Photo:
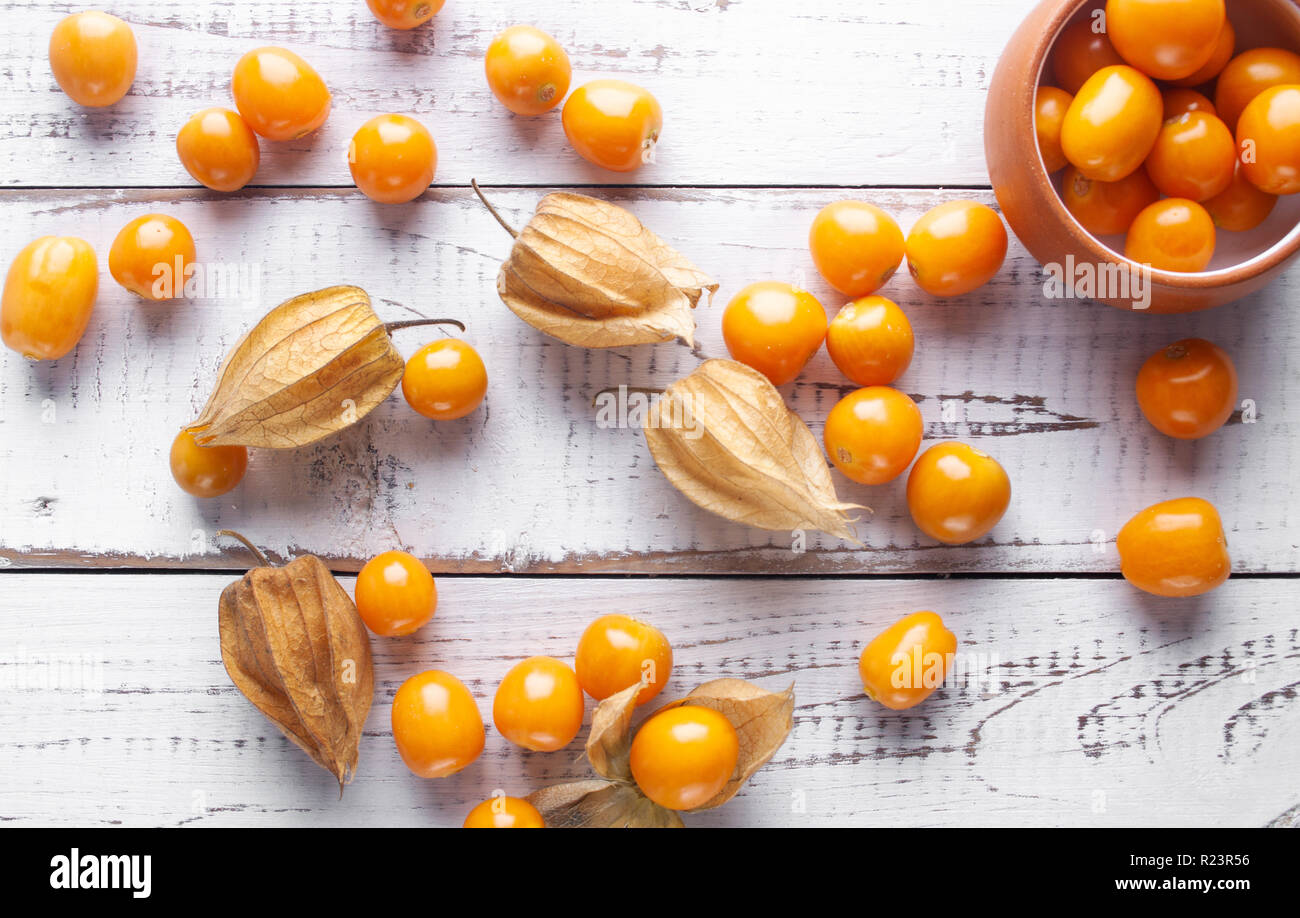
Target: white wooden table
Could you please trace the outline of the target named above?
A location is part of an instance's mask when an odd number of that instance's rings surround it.
[[[117,0],[110,9],[133,24],[142,54],[133,91],[111,110],[79,110],[55,86],[44,50],[65,3],[3,0],[0,9],[0,254],[6,260],[38,234],[79,234],[105,255],[116,230],[140,212],[167,211],[193,229],[201,260],[256,267],[259,287],[249,296],[144,306],[103,274],[97,314],[76,353],[52,365],[0,356],[0,811],[5,824],[458,825],[470,806],[499,788],[515,795],[586,772],[580,753],[524,754],[490,729],[484,757],[456,778],[428,783],[409,775],[393,751],[387,705],[400,681],[423,668],[448,668],[468,683],[488,717],[494,686],[513,660],[541,652],[569,659],[584,624],[600,613],[625,610],[660,625],[677,650],[671,693],[726,674],[796,691],[795,731],[776,757],[725,809],[687,818],[690,825],[935,824],[1293,824],[1300,821],[1299,498],[1292,482],[1300,455],[1300,270],[1244,302],[1193,316],[1134,316],[1086,302],[1043,300],[1039,268],[1015,240],[999,277],[974,295],[941,303],[898,276],[882,291],[904,305],[917,331],[918,355],[899,385],[920,403],[930,438],[974,441],[1008,467],[1015,489],[1008,517],[977,546],[939,548],[910,524],[900,485],[866,489],[835,477],[842,496],[874,507],[861,549],[821,536],[796,553],[787,534],[746,529],[697,510],[659,474],[638,431],[597,429],[591,398],[608,385],[662,386],[723,349],[719,315],[729,296],[752,279],[801,277],[829,308],[841,301],[814,273],[804,245],[811,215],[838,196],[868,197],[907,225],[929,206],[959,195],[991,201],[980,138],[985,89],[1000,48],[1030,4],[1024,0],[620,0],[593,5],[450,2],[428,27],[402,34],[378,26],[360,1]],[[245,483],[223,499],[199,503],[174,487],[165,458],[174,431],[198,412],[221,358],[249,323],[287,296],[339,282],[366,287],[387,319],[449,314],[464,318],[492,379],[485,409],[457,423],[427,423],[394,396],[354,430],[302,451],[254,454]],[[437,619],[410,639],[375,640],[378,686],[356,780],[339,801],[336,786],[235,691],[220,664],[216,597],[248,561],[213,538],[221,527],[242,530],[280,559],[312,551],[344,573],[391,546],[415,551],[440,577]],[[522,219],[548,189],[579,187],[627,206],[723,284],[715,304],[699,309],[698,353],[676,344],[595,352],[569,348],[522,325],[496,298],[493,278],[510,241],[466,188],[474,176],[506,214]],[[625,180],[584,164],[566,145],[557,117],[514,119],[490,98],[480,60],[491,34],[520,19],[550,30],[570,52],[578,81],[615,74],[649,86],[667,111],[658,162]],[[174,131],[197,108],[228,103],[229,72],[241,52],[267,42],[299,50],[327,79],[336,107],[321,133],[298,143],[265,145],[256,187],[223,197],[193,186],[174,155]],[[1235,573],[1224,587],[1198,600],[1156,600],[1120,580],[1113,533],[1137,508],[1184,493],[1209,497],[1225,516]],[[1131,393],[1137,365],[1161,344],[1192,334],[1211,338],[1233,353],[1251,410],[1203,443],[1173,443],[1142,421]],[[984,670],[910,712],[890,713],[864,698],[855,670],[861,644],[898,616],[924,607],[940,611]],[[377,206],[351,187],[343,150],[360,122],[386,111],[413,113],[432,129],[441,151],[436,187],[411,206]],[[815,430],[847,385],[822,351],[784,395]],[[396,339],[407,354],[426,339],[409,330]]]

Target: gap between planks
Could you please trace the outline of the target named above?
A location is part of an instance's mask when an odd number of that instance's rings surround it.
[[[614,572],[556,568],[552,570],[505,571],[497,569],[471,570],[439,570],[433,572],[436,578],[459,579],[516,579],[562,580],[575,577],[595,581],[732,581],[778,579],[785,581],[878,581],[885,580],[911,582],[946,581],[1017,581],[1062,580],[1119,581],[1124,579],[1120,572],[1080,571],[996,571],[912,572],[900,571],[827,573],[805,572],[748,572],[733,574],[708,572],[659,573],[646,571]],[[184,576],[221,575],[240,576],[253,566],[178,567],[169,561],[163,566],[126,566],[114,567],[81,565],[26,567],[11,562],[6,565],[0,564],[0,575],[98,575],[117,576],[140,575],[175,575]],[[1244,572],[1231,574],[1232,581],[1253,580],[1263,581],[1300,579],[1300,572]],[[322,558],[330,572],[337,576],[353,576],[359,571],[360,564],[345,558]],[[281,566],[292,558],[267,559],[275,566]],[[11,561],[0,555],[0,562]]]

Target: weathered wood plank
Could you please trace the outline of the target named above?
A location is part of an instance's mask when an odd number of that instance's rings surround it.
[[[585,774],[579,745],[555,754],[523,754],[490,728],[485,754],[463,774],[431,784],[409,775],[393,750],[388,707],[399,682],[423,668],[446,668],[467,682],[489,719],[495,685],[511,664],[526,655],[548,654],[571,660],[578,635],[590,618],[623,609],[658,624],[675,644],[675,667],[666,698],[721,675],[748,678],[773,689],[796,683],[795,731],[773,761],[725,809],[687,818],[691,825],[1265,825],[1300,805],[1300,789],[1283,778],[1300,770],[1300,643],[1290,579],[1235,579],[1206,598],[1174,602],[1143,596],[1118,580],[645,580],[442,578],[436,620],[410,639],[375,640],[378,690],[362,746],[359,776],[339,801],[334,781],[285,740],[231,687],[218,657],[215,606],[228,575],[73,575],[0,574],[0,743],[7,776],[0,784],[0,819],[10,824],[457,825],[471,805],[498,788],[517,794]],[[939,610],[958,636],[966,676],[910,712],[888,712],[863,697],[855,666],[863,642],[896,617],[920,607]]]
[[[1016,243],[1000,276],[976,294],[944,303],[922,294],[904,273],[883,290],[906,308],[917,332],[918,354],[899,385],[920,403],[930,440],[957,438],[978,442],[1007,466],[1016,490],[1008,517],[979,546],[941,547],[918,534],[907,514],[901,482],[869,489],[835,476],[842,497],[876,508],[861,526],[865,549],[810,534],[803,554],[791,550],[792,535],[752,530],[711,516],[681,497],[654,466],[639,430],[598,428],[592,397],[610,385],[662,386],[693,369],[699,358],[678,344],[593,352],[567,347],[521,324],[497,299],[493,278],[511,240],[466,190],[444,190],[399,213],[365,204],[343,189],[200,200],[187,192],[6,192],[0,195],[0,251],[12,252],[38,233],[79,233],[104,253],[118,227],[151,209],[174,213],[193,228],[202,260],[253,268],[261,288],[248,297],[142,305],[104,274],[97,314],[76,354],[51,365],[31,365],[8,353],[0,365],[0,557],[19,566],[232,566],[210,539],[221,526],[242,528],[276,554],[315,551],[345,570],[393,544],[407,546],[442,571],[855,572],[979,570],[1067,572],[1115,570],[1113,535],[1130,514],[1157,499],[1191,493],[1213,499],[1223,512],[1238,571],[1296,571],[1300,498],[1291,484],[1298,444],[1296,273],[1237,305],[1189,317],[1133,315],[1082,301],[1043,300],[1037,266]],[[462,421],[436,424],[416,416],[397,394],[358,427],[312,448],[255,454],[245,483],[225,498],[201,503],[178,491],[167,471],[167,450],[175,430],[198,414],[223,354],[267,307],[296,293],[343,281],[369,289],[386,317],[461,315],[487,363],[491,380],[485,409]],[[804,244],[808,222],[835,190],[658,190],[601,192],[634,210],[724,284],[715,304],[698,309],[700,355],[726,355],[720,332],[721,307],[741,285],[760,278],[801,278],[832,309],[840,302],[813,272]],[[1196,443],[1170,441],[1145,424],[1132,397],[1132,379],[1144,356],[1171,340],[1194,334],[1212,338],[1234,355],[1255,417]],[[822,350],[785,395],[817,433],[835,398],[851,389]],[[907,225],[944,192],[882,191],[872,196]],[[536,191],[491,191],[507,213],[522,221],[539,195]],[[399,331],[398,346],[410,354],[426,337]]]
[[[440,147],[438,183],[466,184],[471,176],[496,183],[573,184],[624,182],[624,177],[587,165],[569,149],[556,114],[540,119],[514,118],[491,97],[483,75],[483,54],[493,34],[522,18],[552,32],[573,58],[575,85],[598,76],[616,76],[644,84],[657,95],[667,114],[658,160],[634,179],[655,184],[985,184],[981,134],[985,89],[1001,47],[1030,4],[1027,0],[944,0],[937,2],[823,0],[811,5],[776,0],[605,0],[597,17],[590,3],[549,4],[544,10],[451,0],[429,25],[409,33],[392,32],[373,20],[361,0],[284,2],[119,0],[111,10],[133,24],[140,48],[139,72],[131,93],[113,109],[81,110],[59,90],[49,71],[46,49],[53,26],[69,9],[52,0],[8,0],[0,6],[0,56],[7,64],[0,90],[0,185],[118,187],[192,185],[175,156],[174,135],[191,113],[210,105],[230,105],[229,79],[237,58],[254,47],[280,43],[300,53],[319,70],[334,94],[334,111],[321,133],[298,143],[265,145],[258,185],[349,185],[346,143],[358,126],[376,113],[409,112],[428,124]]]

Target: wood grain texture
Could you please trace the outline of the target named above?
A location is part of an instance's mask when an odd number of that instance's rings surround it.
[[[299,53],[320,72],[335,96],[331,118],[315,136],[287,144],[264,143],[259,185],[351,185],[345,157],[348,139],[366,119],[385,112],[410,113],[428,125],[440,147],[437,183],[463,185],[472,177],[496,183],[551,184],[625,183],[629,178],[588,165],[569,149],[556,112],[534,119],[514,117],[492,98],[483,73],[483,55],[493,35],[517,21],[530,22],[553,33],[572,57],[575,85],[609,75],[644,84],[665,109],[665,127],[657,161],[634,179],[655,184],[985,184],[981,134],[985,91],[995,60],[1030,0],[875,0],[824,0],[800,5],[778,0],[602,0],[598,16],[593,3],[490,4],[453,0],[428,24],[411,32],[394,32],[374,21],[361,0],[299,0],[292,2],[117,0],[112,11],[132,24],[141,51],[137,79],[125,100],[108,110],[81,110],[57,88],[46,57],[50,32],[69,7],[53,0],[6,0],[0,4],[0,56],[6,63],[0,94],[0,186],[190,186],[173,148],[176,131],[197,109],[232,104],[228,81],[240,55],[263,44],[283,45]]]
[[[513,794],[586,775],[579,744],[553,754],[525,753],[506,742],[490,725],[491,696],[508,666],[526,655],[547,654],[570,660],[581,629],[598,614],[623,609],[657,624],[674,644],[675,662],[666,700],[714,677],[741,676],[773,689],[795,684],[795,727],[785,745],[736,800],[719,810],[686,818],[690,825],[1265,825],[1300,806],[1300,787],[1286,778],[1300,771],[1300,640],[1290,583],[1242,578],[1199,600],[1161,601],[1115,580],[985,581],[643,580],[443,578],[436,620],[408,639],[376,640],[377,696],[363,739],[358,777],[339,801],[334,780],[282,737],[231,685],[219,661],[216,600],[229,576],[8,574],[0,577],[0,741],[7,779],[0,783],[0,819],[8,824],[249,825],[458,825],[471,806],[498,788]],[[390,700],[401,680],[430,667],[449,670],[467,683],[489,720],[487,748],[478,761],[454,778],[430,782],[409,775],[393,748],[389,724]],[[916,607],[939,609],[958,636],[964,677],[909,712],[888,712],[862,696],[856,661],[864,639]]]
[[[105,275],[93,324],[75,354],[51,365],[30,365],[10,354],[0,364],[0,555],[14,565],[238,566],[211,541],[218,527],[240,528],[278,556],[310,550],[349,570],[380,550],[404,545],[442,572],[671,572],[1114,571],[1113,534],[1135,511],[1159,499],[1193,493],[1216,502],[1225,519],[1237,571],[1295,572],[1300,559],[1293,469],[1298,458],[1296,271],[1260,295],[1208,314],[1140,316],[1078,300],[1044,300],[1039,268],[1016,243],[999,277],[978,292],[945,303],[921,293],[903,272],[882,291],[902,303],[917,330],[918,354],[898,385],[920,403],[929,442],[952,437],[978,443],[1006,466],[1014,483],[1013,507],[992,534],[975,546],[941,547],[919,534],[908,517],[901,481],[868,489],[834,474],[841,497],[875,508],[860,526],[864,550],[810,532],[804,553],[795,552],[791,534],[748,529],[700,511],[671,487],[652,462],[639,430],[599,428],[592,398],[611,385],[662,386],[694,369],[700,356],[726,355],[720,332],[721,307],[745,282],[772,277],[802,281],[833,310],[841,301],[815,275],[805,248],[806,227],[833,190],[602,190],[602,195],[627,206],[724,285],[713,305],[698,308],[698,354],[676,344],[598,351],[570,348],[521,324],[498,300],[493,281],[511,240],[466,190],[441,190],[395,211],[343,190],[259,191],[219,200],[188,192],[11,191],[0,195],[0,250],[13,251],[38,233],[79,233],[104,253],[117,229],[139,213],[162,210],[185,220],[196,236],[201,260],[250,267],[260,280],[252,296],[143,305]],[[165,457],[174,432],[197,415],[224,354],[265,309],[292,295],[338,282],[369,289],[384,318],[459,315],[486,361],[491,382],[485,407],[462,421],[434,423],[415,415],[397,394],[356,428],[305,450],[255,453],[245,483],[225,498],[196,502],[173,485]],[[1175,442],[1141,419],[1131,389],[1140,361],[1164,344],[1190,334],[1210,337],[1234,355],[1253,423],[1234,422],[1203,442]],[[785,395],[818,436],[834,400],[852,390],[822,350]],[[942,191],[882,190],[871,196],[908,226],[925,208],[952,196]],[[507,215],[522,222],[540,197],[536,190],[490,190]],[[397,332],[397,345],[407,355],[436,332]]]

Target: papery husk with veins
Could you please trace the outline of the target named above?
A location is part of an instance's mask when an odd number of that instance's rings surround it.
[[[307,445],[356,423],[388,398],[402,378],[405,363],[388,335],[393,329],[416,325],[461,323],[447,319],[420,320],[386,323],[377,316],[365,291],[355,286],[335,286],[291,298],[267,313],[234,347],[219,369],[217,384],[198,418],[185,427],[200,445],[283,449]]]
[[[542,198],[531,220],[517,232],[489,204],[475,182],[474,189],[498,221],[515,237],[514,245],[498,276],[498,291],[505,304],[524,321],[548,335],[572,345],[599,348],[661,342],[679,338],[692,346],[695,324],[692,313],[707,290],[711,300],[719,285],[622,207],[592,197],[570,193],[551,193]]]
[[[848,510],[867,508],[839,500],[820,444],[805,423],[786,406],[779,392],[764,375],[734,360],[714,359],[705,361],[690,375],[670,385],[642,423],[651,455],[670,482],[695,504],[727,519],[768,530],[818,530],[859,544]]]
[[[280,567],[271,566],[241,535],[221,531],[246,543],[261,563],[225,589],[220,597],[218,618],[222,661],[235,687],[292,741],[339,781],[340,791],[356,772],[362,729],[373,700],[374,678],[369,636],[351,598],[319,558],[306,554]]]
[[[542,814],[548,827],[635,828],[684,827],[680,814],[656,804],[643,795],[633,780],[630,763],[634,701],[642,686],[638,683],[602,701],[596,708],[586,746],[587,757],[598,778],[552,786],[533,793],[528,799]],[[655,713],[688,704],[712,708],[726,717],[738,734],[739,752],[736,769],[722,790],[696,810],[710,809],[728,802],[779,749],[791,730],[794,704],[793,685],[779,693],[770,692],[743,680],[724,678],[703,684],[684,697],[660,707]]]

